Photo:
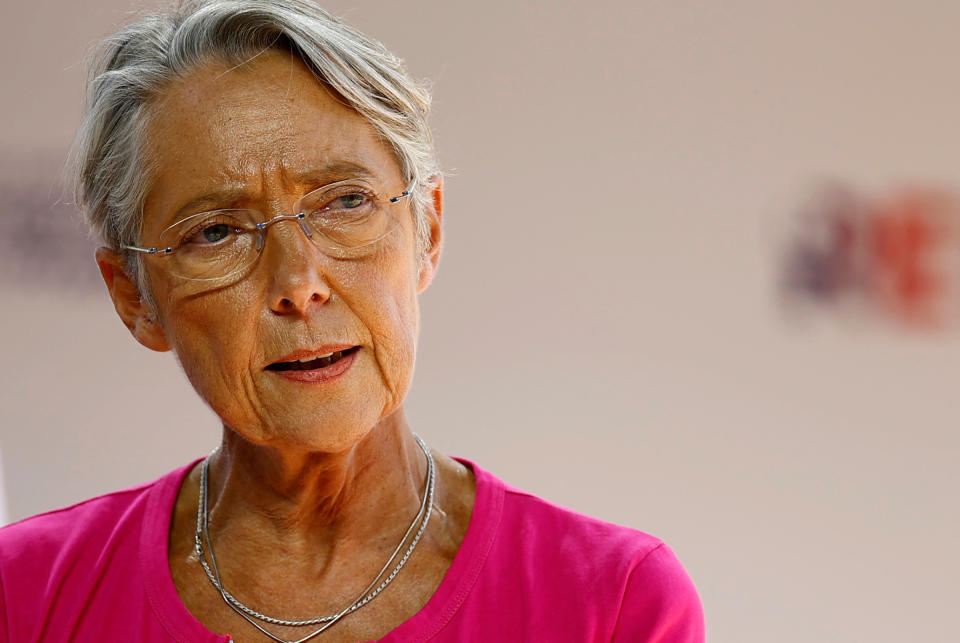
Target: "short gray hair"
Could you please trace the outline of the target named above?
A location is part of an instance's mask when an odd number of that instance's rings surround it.
[[[410,78],[400,58],[308,0],[193,0],[172,11],[141,18],[107,39],[90,71],[86,111],[73,150],[77,203],[82,207],[85,220],[100,242],[114,249],[139,243],[144,203],[149,188],[151,160],[146,155],[145,135],[150,121],[152,103],[170,83],[212,60],[238,66],[271,48],[287,51],[300,58],[317,78],[372,124],[393,150],[407,183],[416,184],[412,197],[418,252],[422,254],[430,241],[426,208],[432,208],[431,189],[441,174],[427,120],[431,96],[425,85]],[[143,288],[139,260],[127,268]]]

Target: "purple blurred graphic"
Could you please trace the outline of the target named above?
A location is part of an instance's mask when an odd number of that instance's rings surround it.
[[[72,197],[63,180],[66,151],[58,153],[13,154],[0,152],[0,237],[0,282],[57,290],[62,293],[67,289],[89,292],[100,288],[100,276],[93,258],[93,243],[88,238],[77,209],[72,203]]]

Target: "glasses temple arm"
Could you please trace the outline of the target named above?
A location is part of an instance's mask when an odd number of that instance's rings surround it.
[[[151,248],[129,245],[121,245],[120,247],[123,249],[131,250],[147,254],[170,254],[174,251],[171,247],[163,248],[151,247]]]

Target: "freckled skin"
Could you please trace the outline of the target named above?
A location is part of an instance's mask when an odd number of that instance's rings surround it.
[[[420,289],[413,222],[408,200],[389,206],[402,223],[363,258],[346,260],[327,257],[290,221],[270,227],[261,256],[247,278],[215,291],[199,292],[196,283],[173,278],[163,269],[164,257],[148,257],[148,272],[156,301],[169,303],[158,310],[167,341],[178,356],[193,386],[227,425],[254,442],[268,444],[279,441],[329,453],[357,441],[361,433],[400,407],[413,373],[418,320],[417,294]],[[227,73],[213,65],[173,85],[156,107],[150,138],[150,158],[160,160],[146,205],[142,240],[151,245],[184,202],[222,186],[240,184],[248,193],[242,201],[217,206],[255,208],[270,216],[291,213],[295,200],[317,185],[297,183],[297,175],[335,161],[350,161],[371,170],[385,196],[397,195],[406,187],[394,156],[365,119],[341,104],[304,68],[277,54],[254,65]],[[333,343],[357,344],[363,347],[347,375],[325,386],[305,386],[285,380],[263,368],[294,350]]]

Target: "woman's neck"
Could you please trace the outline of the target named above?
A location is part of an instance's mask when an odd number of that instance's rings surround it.
[[[210,462],[208,498],[210,513],[209,530],[224,588],[252,607],[272,616],[299,618],[336,613],[356,600],[384,567],[417,514],[427,473],[426,458],[401,417],[395,422],[378,426],[352,448],[336,454],[298,455],[291,451],[243,444],[228,436]],[[429,526],[405,568],[377,599],[375,610],[362,609],[344,619],[339,640],[369,640],[379,638],[421,609],[438,588],[465,536],[475,499],[475,478],[466,466],[435,453],[436,496]],[[169,557],[174,583],[183,602],[200,621],[216,631],[248,631],[252,628],[231,610],[205,576],[194,547],[201,467],[194,467],[180,488],[171,525]],[[286,633],[295,639],[306,633],[291,627]]]
[[[342,549],[387,547],[406,530],[418,509],[426,475],[426,458],[412,436],[401,411],[377,425],[357,444],[339,453],[322,453],[253,444],[225,427],[221,446],[211,458],[209,473],[208,504],[213,540],[237,538],[250,543],[265,539],[287,555],[309,554],[316,561],[353,553]]]

